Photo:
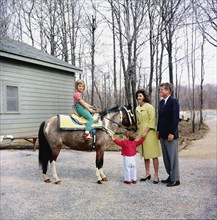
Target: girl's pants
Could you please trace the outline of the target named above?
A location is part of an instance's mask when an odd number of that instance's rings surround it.
[[[124,166],[124,180],[127,181],[133,181],[131,180],[136,181],[137,179],[137,174],[136,165],[135,156],[123,156]]]
[[[86,127],[86,131],[90,131],[91,129],[91,127],[93,123],[93,118],[89,111],[82,106],[81,104],[77,103],[76,105],[76,109],[79,115],[85,118],[86,119],[87,119]]]

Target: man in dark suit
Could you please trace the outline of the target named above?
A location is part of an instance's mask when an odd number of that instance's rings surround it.
[[[179,137],[178,133],[179,111],[179,105],[178,100],[171,96],[173,89],[173,85],[170,83],[162,83],[160,86],[160,95],[162,98],[159,105],[158,117],[157,134],[160,140],[162,148],[163,159],[166,170],[169,176],[166,180],[162,180],[161,182],[166,183],[168,187],[180,185],[179,167],[178,154],[178,137]]]

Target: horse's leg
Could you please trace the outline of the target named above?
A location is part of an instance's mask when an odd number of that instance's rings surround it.
[[[58,176],[57,173],[57,168],[56,163],[57,165],[56,161],[60,151],[59,149],[57,150],[53,150],[52,155],[53,157],[51,161],[50,160],[52,170],[52,174],[55,181],[55,184],[60,184],[61,182],[61,181]]]
[[[52,173],[53,177],[55,180],[55,184],[60,184],[61,182],[61,181],[58,176],[57,173],[56,165],[56,161],[54,159],[51,163]]]
[[[107,177],[106,176],[103,171],[103,167],[104,153],[103,147],[99,146],[96,151],[96,171],[97,183],[101,184],[102,182],[100,181],[108,181]]]
[[[51,182],[49,178],[46,174],[43,174],[44,182],[49,183]]]
[[[108,181],[108,179],[104,173],[103,168],[100,168],[99,170],[101,178],[102,178],[102,181]]]
[[[47,168],[45,171],[43,167],[43,174],[44,182],[48,183],[52,182],[51,181],[47,175],[46,172],[47,174]]]

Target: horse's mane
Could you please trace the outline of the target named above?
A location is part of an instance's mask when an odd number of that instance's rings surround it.
[[[117,112],[119,110],[119,106],[117,105],[108,109],[102,110],[104,111],[99,112],[99,115],[102,117],[106,116],[108,113]]]

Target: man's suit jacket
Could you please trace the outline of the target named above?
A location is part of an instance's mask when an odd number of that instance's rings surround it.
[[[173,134],[174,135],[174,139],[176,139],[179,137],[178,132],[179,114],[179,105],[178,100],[171,96],[170,96],[167,101],[165,105],[164,104],[164,100],[161,100],[159,105],[158,116],[158,120],[157,131],[159,132],[159,136],[163,138],[163,139],[167,139],[167,138],[169,134]]]

